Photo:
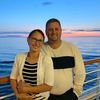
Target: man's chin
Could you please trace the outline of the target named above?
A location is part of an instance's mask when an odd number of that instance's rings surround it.
[[[58,41],[58,40],[49,40],[53,43],[59,42]]]
[[[53,38],[50,40],[54,41],[58,41],[58,38]]]

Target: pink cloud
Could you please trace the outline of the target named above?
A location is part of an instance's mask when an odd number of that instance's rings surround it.
[[[100,32],[94,32],[96,31],[91,32],[90,30],[90,32],[82,31],[74,31],[76,32],[73,31],[72,33],[71,31],[70,34],[66,34],[70,32],[65,32],[62,34],[63,39],[64,38],[69,37],[74,37],[87,36],[100,36]]]
[[[70,31],[66,32],[68,31],[63,31],[62,38],[71,37],[75,37],[88,36],[100,36],[100,32],[92,31],[88,32],[90,31]],[[10,34],[0,34],[0,36],[4,36],[2,37],[9,36],[14,36],[23,37],[27,37],[29,35],[25,33],[24,34],[20,34],[14,33],[16,34],[12,34],[8,33]]]
[[[23,37],[27,37],[29,35],[27,34],[0,34],[0,36],[16,36]]]

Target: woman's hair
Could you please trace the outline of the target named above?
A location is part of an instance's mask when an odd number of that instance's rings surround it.
[[[45,36],[43,32],[41,31],[43,30],[38,29],[34,29],[36,30],[31,31],[28,36],[29,39],[32,35],[33,34],[37,32],[38,32],[42,35],[43,39],[43,42],[45,40]]]

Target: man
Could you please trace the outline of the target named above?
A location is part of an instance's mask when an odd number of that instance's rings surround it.
[[[85,69],[83,61],[79,51],[77,47],[71,43],[67,42],[66,42],[62,40],[61,39],[62,30],[60,22],[58,19],[52,18],[53,19],[49,19],[46,24],[46,34],[48,38],[48,40],[43,49],[46,53],[52,57],[54,68],[55,69],[54,74],[54,86],[52,90],[50,95],[49,100],[78,100],[79,95],[82,93],[82,89],[85,78]]]

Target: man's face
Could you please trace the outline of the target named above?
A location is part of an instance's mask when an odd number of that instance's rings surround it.
[[[53,23],[49,23],[46,29],[46,34],[48,38],[48,41],[55,41],[53,42],[61,40],[61,36],[62,30],[60,26],[57,22],[51,22]]]

